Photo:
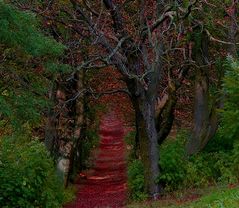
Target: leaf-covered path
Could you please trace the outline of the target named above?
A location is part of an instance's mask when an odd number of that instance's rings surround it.
[[[126,181],[127,183],[126,170],[125,147],[123,138],[124,134],[123,124],[113,115],[108,115],[101,121],[100,130],[100,142],[97,154],[95,158],[95,165],[92,171],[88,174],[84,180],[80,180],[79,189],[77,196],[76,201],[65,207],[68,208],[118,208],[123,207],[126,201],[127,195],[127,190]]]

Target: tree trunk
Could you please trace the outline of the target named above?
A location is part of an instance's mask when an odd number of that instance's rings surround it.
[[[152,95],[146,97],[146,93],[143,88],[142,88],[135,82],[137,81],[127,80],[126,83],[129,90],[131,94],[131,101],[133,105],[135,111],[136,131],[136,145],[135,149],[136,154],[142,161],[144,165],[145,189],[148,194],[149,192],[151,196],[156,197],[160,190],[159,185],[155,182],[160,173],[159,168],[159,150],[157,140],[157,133],[155,121],[155,100]]]
[[[155,117],[154,106],[152,102],[150,102],[143,100],[142,105],[143,109],[141,110],[138,108],[139,107],[135,108],[137,116],[136,115],[137,121],[137,127],[138,143],[139,141],[138,147],[139,157],[142,161],[144,165],[145,188],[146,192],[150,193],[150,195],[155,197],[160,191],[159,186],[160,185],[156,184],[156,180],[160,173],[159,170],[159,150],[157,140],[157,133],[155,123]]]
[[[238,0],[232,0],[232,4],[230,8],[231,11],[230,16],[231,21],[228,35],[229,39],[229,43],[230,42],[233,44],[229,44],[228,50],[228,54],[232,56],[233,58],[237,58],[237,44],[236,46],[237,39],[238,27],[237,16],[237,12]]]
[[[148,148],[150,164],[150,168],[149,170],[151,173],[149,181],[149,191],[151,195],[155,197],[155,196],[159,194],[159,186],[160,185],[156,184],[156,180],[160,173],[159,168],[159,155],[158,140],[157,142],[158,137],[156,129],[155,120],[155,104],[154,99],[150,100],[144,100],[143,107],[143,114],[146,130],[148,141]]]
[[[208,80],[207,76],[203,74],[200,70],[196,71],[198,72],[196,76],[195,91],[194,112],[194,125],[192,134],[190,139],[186,147],[188,155],[194,154],[200,151],[202,144],[206,142],[205,141],[208,136],[209,121],[208,96],[209,98],[208,89]]]
[[[68,177],[68,182],[69,180],[71,175],[73,175],[76,173],[81,169],[83,169],[83,159],[84,159],[82,151],[82,142],[83,144],[85,138],[86,124],[85,111],[86,113],[85,107],[86,103],[85,102],[85,95],[81,94],[75,102],[75,106],[74,125],[74,131],[72,149],[70,159],[70,163]],[[85,74],[84,70],[83,70],[75,74],[76,84],[76,92],[80,92],[84,89],[85,85]]]
[[[134,156],[135,159],[139,159],[140,157],[140,151],[139,153],[140,149],[140,142],[139,144],[141,137],[140,139],[140,135],[142,138],[142,134],[139,133],[143,131],[141,130],[144,129],[143,125],[141,124],[142,120],[142,116],[139,109],[139,105],[135,104],[136,105],[132,105],[134,106],[135,114],[135,138],[133,150]],[[144,136],[143,136],[144,138],[146,137]]]
[[[144,176],[145,180],[144,183],[145,190],[148,194],[149,193],[150,187],[150,177],[151,179],[150,164],[151,166],[149,151],[149,143],[147,134],[146,129],[145,123],[142,115],[141,112],[138,112],[137,121],[138,127],[137,131],[138,137],[138,147],[139,149],[137,150],[139,155],[139,157],[142,161],[144,166]]]
[[[218,117],[216,113],[216,103],[215,101],[210,109],[209,104],[209,86],[208,73],[207,74],[208,68],[204,66],[208,64],[208,46],[209,42],[206,32],[201,32],[199,40],[196,40],[195,46],[193,50],[193,54],[196,62],[199,67],[196,70],[195,91],[194,108],[194,119],[193,121],[194,125],[191,137],[190,137],[186,146],[186,150],[189,155],[195,154],[202,150],[206,145],[211,138],[215,135],[217,129],[218,123]]]
[[[172,128],[174,119],[174,112],[177,101],[177,95],[176,97],[177,88],[175,85],[171,86],[169,86],[169,90],[166,103],[163,106],[160,110],[160,111],[156,113],[156,126],[158,133],[158,144],[161,145],[167,137],[169,134]]]
[[[57,135],[57,130],[56,118],[54,110],[53,111],[52,107],[49,107],[47,114],[47,119],[45,129],[45,139],[44,143],[46,147],[46,148],[54,158],[55,160],[57,157],[56,149],[58,152]],[[54,104],[55,102],[55,93],[54,84],[52,84],[52,86],[50,90],[49,91],[49,98]]]

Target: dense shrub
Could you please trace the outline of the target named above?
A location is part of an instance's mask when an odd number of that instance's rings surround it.
[[[234,143],[234,147],[232,153],[232,165],[235,177],[237,177],[238,180],[239,178],[239,141],[237,141]]]
[[[190,158],[189,159],[187,165],[187,171],[185,176],[184,185],[186,188],[189,187],[204,187],[209,185],[213,185],[217,183],[221,183],[224,184],[235,181],[231,167],[230,155],[224,152],[214,152],[212,153],[201,153],[197,155]]]
[[[164,144],[161,148],[160,155],[160,159],[159,164],[161,169],[161,173],[158,179],[158,182],[163,185],[170,189],[176,189],[182,182],[185,177],[187,160],[186,160],[184,148],[180,139],[176,139],[178,140],[170,140],[165,143]]]
[[[17,208],[24,207],[31,208],[37,207],[48,208],[60,208],[64,198],[63,193],[63,188],[55,173],[53,163],[47,152],[42,144],[36,141],[32,141],[28,143],[20,144],[15,142],[8,138],[1,141],[0,148],[0,207],[12,207]]]
[[[144,184],[145,180],[144,175],[144,169],[142,161],[138,160],[135,160],[131,162],[128,167],[128,186],[130,190],[130,197],[134,200],[143,200],[147,198],[147,195],[144,188]]]
[[[238,105],[239,101],[239,84],[238,86],[239,80],[239,62],[236,62],[232,60],[228,59],[228,61],[230,65],[227,70],[225,74],[224,83],[223,88],[225,93],[224,108],[222,112],[222,126],[225,137],[223,138],[230,139],[236,139],[238,138],[239,130],[239,109]]]
[[[228,57],[226,64],[224,64],[225,72],[225,76],[223,82],[223,87],[224,101],[223,99],[224,108],[219,111],[221,120],[220,126],[218,131],[216,135],[208,144],[205,150],[209,152],[216,151],[230,151],[234,148],[234,143],[238,140],[239,128],[239,109],[238,105],[239,101],[239,62],[235,61]]]
[[[234,138],[228,138],[224,136],[226,136],[223,129],[225,128],[221,127],[220,127],[217,132],[215,136],[210,140],[203,151],[204,152],[217,152],[221,151],[225,152],[232,151],[234,143]]]
[[[239,175],[239,144],[235,143],[233,147],[229,150],[219,151],[203,151],[196,155],[189,157],[186,155],[185,148],[185,142],[189,134],[185,131],[183,131],[178,134],[176,138],[169,138],[160,148],[160,159],[159,163],[161,172],[157,182],[164,186],[165,192],[179,189],[194,188],[199,188],[211,185],[234,183],[238,181]],[[128,183],[131,194],[131,198],[135,200],[143,200],[146,196],[144,190],[144,177],[143,173],[144,169],[141,160],[136,160],[130,157],[128,169]],[[131,141],[133,133],[126,138],[126,139]]]
[[[181,134],[175,139],[170,139],[163,144],[161,148],[160,156],[160,160],[161,174],[158,179],[159,183],[164,185],[166,191],[171,191],[176,189],[204,187],[210,185],[214,185],[218,183],[223,184],[234,183],[238,181],[239,175],[239,144],[235,143],[234,148],[230,151],[217,151],[209,152],[205,151],[191,157],[186,156],[184,149],[184,141],[188,136],[185,134]]]

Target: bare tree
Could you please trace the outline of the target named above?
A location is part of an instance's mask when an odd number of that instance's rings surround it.
[[[94,4],[86,1],[87,7],[75,0],[71,0],[74,10],[73,18],[81,24],[83,23],[86,27],[93,43],[98,45],[104,53],[100,54],[97,52],[93,59],[82,67],[93,67],[108,65],[114,66],[122,74],[123,78],[126,83],[135,112],[136,118],[137,139],[139,150],[139,155],[143,161],[145,166],[146,188],[151,194],[155,196],[160,192],[160,187],[156,184],[156,180],[160,173],[158,164],[159,158],[159,144],[162,143],[170,131],[174,117],[173,113],[176,102],[176,91],[180,85],[184,72],[187,67],[182,67],[176,72],[179,72],[175,81],[173,70],[176,66],[172,67],[167,55],[176,51],[184,51],[184,48],[176,47],[178,43],[177,38],[171,37],[167,35],[175,29],[173,22],[177,16],[181,22],[189,15],[193,6],[197,1],[192,2],[186,9],[176,11],[171,1],[137,1],[133,2],[127,1],[121,4],[117,4],[111,0],[104,0],[97,6],[100,7],[99,12],[95,12]],[[161,75],[168,70],[168,96],[166,96],[166,102],[159,102],[162,106],[156,111],[158,92],[161,80]],[[133,32],[127,29],[127,19],[123,17],[124,10],[127,4],[132,4],[138,8],[133,25],[136,32]],[[149,6],[152,6],[151,10],[151,14],[147,13]]]

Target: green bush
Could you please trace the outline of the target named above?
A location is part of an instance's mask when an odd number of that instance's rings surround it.
[[[185,155],[184,148],[184,142],[187,137],[187,134],[181,134],[180,132],[176,139],[169,139],[162,145],[160,155],[160,161],[161,173],[157,181],[164,186],[166,191],[170,191],[178,189],[191,188],[195,188],[204,187],[210,185],[214,185],[218,183],[222,184],[235,183],[238,181],[239,175],[239,143],[235,143],[231,151],[215,151],[209,152],[205,151],[193,156],[189,157]]]
[[[225,152],[232,151],[234,142],[234,138],[226,138],[225,135],[224,129],[221,125],[218,130],[216,134],[208,143],[203,151],[204,152],[209,152],[207,153],[213,152],[217,152],[221,151]]]
[[[223,84],[223,88],[225,93],[224,108],[222,112],[222,126],[224,134],[224,138],[227,139],[237,139],[239,132],[239,109],[238,105],[239,101],[239,84],[238,86],[239,80],[239,62],[236,62],[228,58],[229,66],[225,74],[224,82]]]
[[[128,167],[128,186],[130,190],[130,197],[134,200],[139,201],[143,200],[147,198],[147,194],[146,194],[144,185],[145,183],[144,173],[144,169],[142,161],[138,160],[135,160],[131,162]]]
[[[232,152],[232,167],[234,172],[234,176],[239,180],[239,143],[238,141],[234,143],[234,148]]]
[[[218,152],[207,153],[203,152],[190,158],[187,163],[187,169],[184,181],[184,187],[202,187],[216,184],[220,183],[221,184],[236,183],[238,179],[237,173],[236,175],[238,165],[235,156],[235,160],[232,152],[225,152],[222,151]]]
[[[189,158],[186,164],[186,169],[183,185],[185,188],[190,187],[203,187],[207,186],[212,183],[214,183],[213,177],[212,168],[210,165],[210,162],[207,160],[205,155],[200,155],[200,154],[194,157],[190,158]]]
[[[164,185],[168,190],[176,189],[181,185],[186,173],[186,168],[187,160],[185,154],[184,147],[182,142],[181,139],[177,138],[176,140],[169,140],[161,147],[160,158],[159,164],[161,169],[161,173],[158,179],[159,183]]]
[[[63,187],[57,177],[55,171],[52,161],[44,146],[37,141],[32,141],[28,143],[21,144],[12,141],[9,137],[8,139],[3,139],[0,148],[0,207],[19,208],[25,207],[30,208],[38,207],[47,208],[60,208],[64,198],[63,193]]]
[[[132,148],[135,144],[135,140],[136,132],[134,131],[130,131],[125,137],[124,139],[126,144],[132,146]]]
[[[221,121],[218,132],[214,138],[210,140],[206,147],[205,151],[209,152],[224,151],[232,151],[235,142],[238,138],[239,130],[239,109],[238,105],[239,101],[239,84],[238,86],[239,78],[239,63],[235,61],[228,57],[226,64],[224,64],[224,68],[226,68],[225,76],[223,82],[223,87],[224,101],[223,99],[224,108],[220,110],[220,115]]]

